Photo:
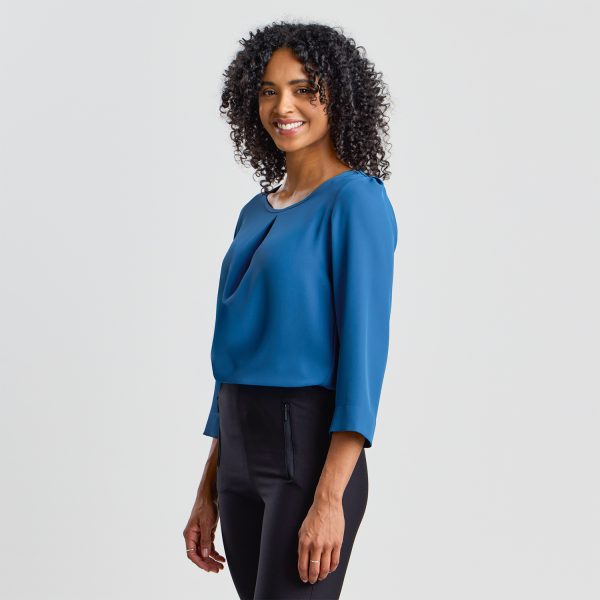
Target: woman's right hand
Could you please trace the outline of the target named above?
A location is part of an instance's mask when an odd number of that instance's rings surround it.
[[[213,438],[206,466],[199,485],[196,499],[189,519],[183,533],[187,555],[189,559],[201,568],[209,572],[218,572],[224,568],[223,564],[227,559],[215,550],[214,539],[219,517],[218,510],[218,494],[216,484],[218,449],[218,438]]]
[[[198,566],[208,572],[218,572],[224,568],[223,563],[227,560],[215,549],[214,542],[215,534],[218,521],[218,508],[216,500],[208,498],[198,498],[194,505],[188,522],[183,532],[188,558]]]

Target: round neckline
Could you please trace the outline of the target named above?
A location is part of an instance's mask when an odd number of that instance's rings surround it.
[[[275,188],[269,192],[260,192],[263,199],[263,202],[266,209],[271,212],[278,213],[286,211],[296,207],[304,203],[310,199],[328,183],[350,173],[360,173],[360,171],[355,169],[349,169],[333,176],[325,180],[314,189],[304,198],[288,206],[281,208],[274,208],[269,202],[267,198],[268,194],[276,192],[280,188],[282,184],[280,184]]]

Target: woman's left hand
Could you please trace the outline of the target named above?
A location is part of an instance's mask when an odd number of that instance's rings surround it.
[[[299,538],[298,551],[298,572],[303,582],[309,581],[312,585],[318,580],[323,580],[338,567],[345,526],[345,521],[342,500],[315,500],[312,505],[298,533]]]

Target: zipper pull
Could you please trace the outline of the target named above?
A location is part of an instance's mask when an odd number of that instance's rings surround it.
[[[288,419],[288,404],[286,403],[284,403],[284,421],[287,421]]]

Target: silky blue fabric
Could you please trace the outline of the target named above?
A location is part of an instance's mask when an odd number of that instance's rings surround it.
[[[211,360],[215,384],[212,403],[203,434],[219,437],[218,394],[221,382],[285,387],[318,385],[336,390],[334,413],[329,431],[354,431],[364,435],[364,448],[372,447],[381,390],[387,361],[395,249],[397,244],[397,225],[393,209],[382,180],[358,170],[348,170],[328,179],[300,201],[280,209],[273,208],[261,191],[242,207],[231,244],[222,262],[217,301]]]

